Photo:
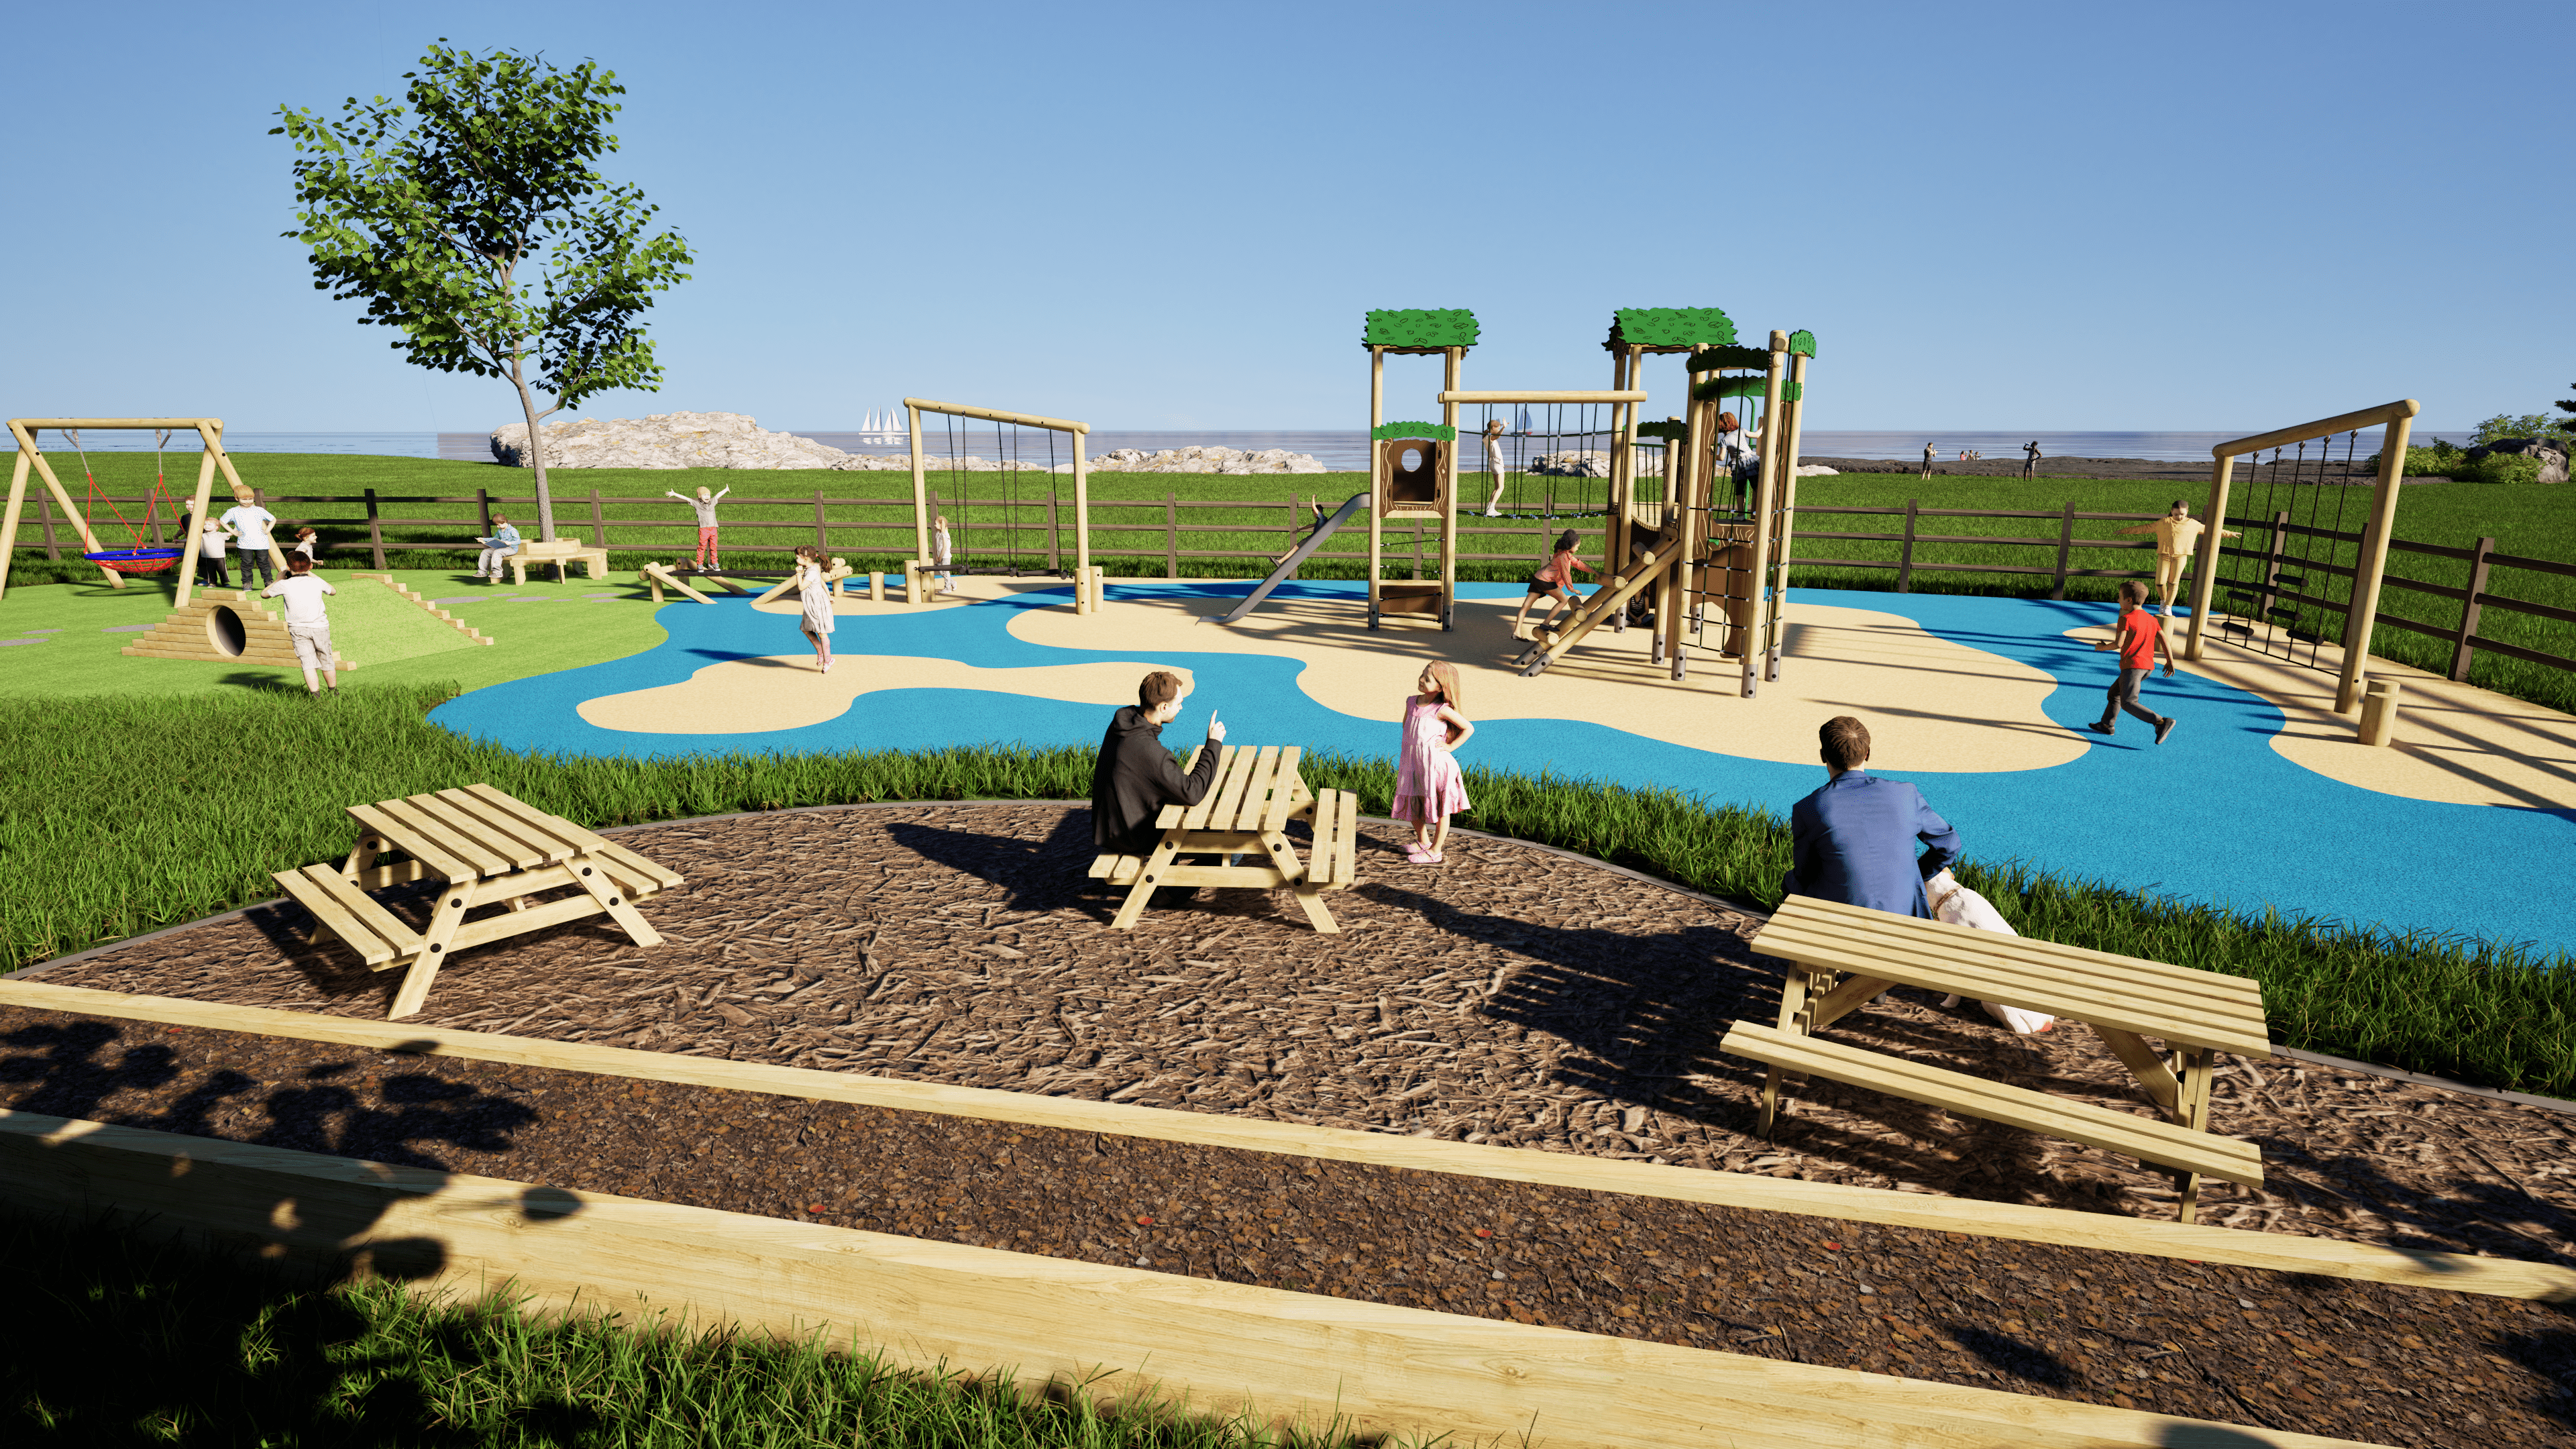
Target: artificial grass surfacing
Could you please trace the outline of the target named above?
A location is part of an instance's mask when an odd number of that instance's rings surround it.
[[[586,1446],[928,1449],[1343,1449],[1360,1441],[1330,1425],[1312,1433],[1190,1413],[1185,1402],[1109,1406],[1073,1385],[1024,1394],[1006,1377],[898,1370],[872,1354],[813,1339],[783,1342],[740,1332],[681,1333],[604,1314],[533,1317],[500,1298],[471,1302],[417,1298],[384,1278],[311,1287],[257,1262],[148,1243],[109,1219],[73,1225],[12,1213],[0,1219],[0,1312],[25,1329],[0,1361],[0,1438],[16,1446],[254,1445],[269,1449]]]
[[[271,690],[151,698],[0,699],[0,955],[6,970],[275,896],[268,872],[344,857],[353,836],[344,806],[481,781],[593,828],[723,813],[881,800],[1083,798],[1094,763],[1087,748],[965,747],[923,753],[747,754],[651,761],[530,755],[464,740],[422,717],[453,691],[440,685],[350,688],[336,701]],[[1957,872],[2031,937],[2259,979],[2276,1042],[2509,1089],[2576,1096],[2576,968],[2505,943],[2402,937],[2275,915],[2257,918],[2034,871],[1967,864]],[[1709,805],[1676,792],[1467,770],[1477,810],[1458,824],[1568,849],[1713,894],[1769,908],[1790,860],[1787,823],[1766,811]],[[1309,783],[1358,791],[1365,812],[1384,815],[1394,788],[1392,761],[1307,756]],[[99,770],[103,740],[152,768]]]
[[[581,578],[562,584],[532,582],[525,591],[475,583],[466,562],[447,569],[393,571],[398,582],[432,600],[462,598],[448,608],[496,643],[478,646],[377,583],[351,579],[348,567],[337,563],[320,571],[340,591],[329,603],[336,649],[357,664],[343,684],[408,685],[432,681],[466,690],[643,653],[667,637],[645,592],[630,585]],[[0,600],[0,638],[29,638],[46,629],[45,643],[0,648],[0,698],[48,699],[108,694],[156,696],[302,684],[299,671],[219,662],[130,658],[118,652],[136,636],[129,630],[158,623],[173,609],[173,586],[163,577],[116,590],[94,580],[32,587],[16,582]],[[620,597],[592,602],[602,592]]]

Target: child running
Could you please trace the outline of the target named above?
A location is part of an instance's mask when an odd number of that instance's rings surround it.
[[[318,535],[313,527],[305,527],[298,530],[295,542],[288,551],[302,555],[309,563],[318,565]]]
[[[818,673],[829,674],[831,667],[830,636],[834,629],[834,611],[827,577],[829,569],[822,547],[806,544],[796,550],[796,579],[802,611],[800,628],[814,646]]]
[[[1416,839],[1407,859],[1414,864],[1441,864],[1449,815],[1472,807],[1453,750],[1473,735],[1475,726],[1463,716],[1456,667],[1444,661],[1427,664],[1416,683],[1420,692],[1407,698],[1399,761],[1399,774],[1392,807],[1393,817],[1414,823]]]
[[[2114,733],[2118,713],[2123,710],[2153,726],[2155,743],[2161,746],[2173,731],[2176,720],[2158,715],[2138,702],[2138,689],[2160,654],[2164,656],[2164,676],[2170,679],[2175,669],[2162,632],[2163,620],[2145,609],[2147,590],[2142,581],[2125,579],[2119,586],[2120,612],[2113,639],[2095,644],[2096,652],[2118,649],[2120,671],[2107,692],[2103,719],[2088,728],[2106,736]]]
[[[321,688],[316,671],[326,680],[335,699],[337,691],[335,655],[323,598],[336,593],[334,586],[312,574],[312,559],[297,551],[286,555],[287,575],[267,585],[261,596],[284,599],[284,622],[304,674],[309,696],[318,698]]]
[[[1553,601],[1540,629],[1551,628],[1559,610],[1581,602],[1567,591],[1574,574],[1592,572],[1577,559],[1573,551],[1578,540],[1577,531],[1568,528],[1558,539],[1550,561],[1534,573],[1528,582],[1527,591],[1513,622],[1513,638],[1523,638],[1527,611],[1533,599],[1545,596]]]

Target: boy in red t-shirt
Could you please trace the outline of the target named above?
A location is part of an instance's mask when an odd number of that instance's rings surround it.
[[[2162,635],[2162,620],[2145,610],[2146,588],[2139,580],[2126,580],[2119,587],[2121,611],[2112,640],[2095,644],[2096,651],[2119,650],[2120,673],[2108,691],[2103,719],[2088,728],[2105,736],[2114,733],[2117,714],[2123,710],[2153,726],[2155,744],[2164,743],[2176,725],[2174,718],[2159,716],[2138,702],[2139,685],[2154,666],[2157,655],[2164,656],[2163,673],[2168,680],[2173,675],[2173,662]]]

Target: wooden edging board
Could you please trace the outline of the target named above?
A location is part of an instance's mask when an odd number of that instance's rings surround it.
[[[2006,1443],[2036,1449],[2177,1446],[2325,1449],[2348,1441],[1311,1294],[24,1113],[0,1111],[0,1176],[14,1201],[44,1212],[122,1211],[147,1231],[247,1249],[290,1265],[408,1280],[417,1291],[478,1296],[500,1289],[538,1313],[605,1309],[632,1319],[665,1312],[694,1328],[728,1326],[875,1349],[902,1367],[1009,1370],[1022,1380],[1078,1381],[1120,1400],[1185,1392],[1189,1406],[1385,1434],[1625,1448],[1917,1449]]]
[[[1813,1216],[2515,1298],[2576,1302],[2576,1271],[2544,1264],[2012,1204],[1254,1119],[758,1063],[56,985],[0,977],[0,1004],[341,1044],[374,1050],[454,1057],[1104,1134]]]

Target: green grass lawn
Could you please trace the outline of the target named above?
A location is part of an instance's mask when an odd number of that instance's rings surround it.
[[[482,781],[593,828],[738,811],[891,799],[1062,799],[1088,795],[1091,751],[960,748],[926,754],[734,755],[714,760],[554,759],[467,741],[426,721],[444,686],[356,687],[343,700],[314,703],[282,690],[84,699],[0,698],[0,970],[275,896],[269,872],[343,857],[352,839],[344,805]],[[2576,971],[2505,946],[2349,932],[2165,901],[2066,876],[1965,867],[1960,877],[1994,900],[2023,935],[2260,979],[2274,1039],[2306,1049],[2523,1090],[2576,1094]],[[1709,806],[1671,791],[1604,787],[1579,779],[1525,777],[1468,769],[1477,810],[1460,824],[1568,849],[1761,907],[1775,904],[1790,855],[1786,822],[1763,811]],[[1311,783],[1357,791],[1367,813],[1385,815],[1394,786],[1392,761],[1308,757]],[[98,770],[102,742],[152,768]]]

